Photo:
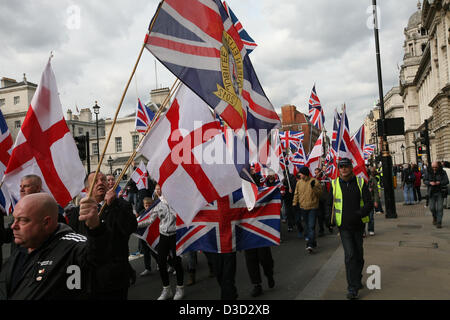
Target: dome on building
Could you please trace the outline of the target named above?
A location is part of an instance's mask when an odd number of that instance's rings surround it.
[[[421,19],[422,11],[420,10],[416,12],[415,12],[410,18],[408,22],[407,29],[408,30],[413,28],[417,28],[420,23],[421,25]]]

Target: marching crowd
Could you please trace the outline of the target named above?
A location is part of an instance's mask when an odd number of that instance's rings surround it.
[[[197,252],[190,252],[181,257],[176,255],[176,214],[161,194],[161,187],[149,178],[147,190],[138,190],[131,180],[122,190],[113,190],[115,176],[91,173],[85,178],[85,185],[88,189],[95,180],[91,198],[80,199],[78,207],[73,204],[63,210],[48,193],[42,192],[42,182],[39,176],[29,175],[22,178],[20,185],[21,198],[13,209],[14,222],[5,228],[2,213],[0,228],[1,243],[11,243],[11,256],[1,267],[0,282],[0,299],[104,299],[127,300],[129,287],[136,281],[136,273],[129,262],[129,238],[139,228],[143,228],[159,218],[160,240],[155,253],[144,240],[139,240],[139,251],[143,253],[145,270],[139,276],[145,276],[151,273],[151,257],[156,260],[163,288],[159,300],[173,299],[178,300],[185,296],[184,285],[189,286],[196,284],[195,272],[197,261]],[[313,177],[307,167],[300,168],[296,176],[290,173],[284,174],[284,179],[280,182],[274,173],[264,178],[252,167],[251,173],[256,183],[265,186],[279,186],[282,196],[281,222],[287,223],[287,232],[297,231],[299,237],[305,240],[305,250],[310,253],[316,251],[318,238],[324,236],[326,232],[333,233],[336,226],[344,249],[347,280],[347,299],[357,299],[359,290],[363,288],[361,281],[364,262],[363,237],[375,235],[374,212],[384,213],[381,202],[382,174],[380,168],[368,167],[369,180],[365,181],[354,174],[351,160],[344,158],[338,162],[339,178],[332,180],[328,178],[325,169],[317,168]],[[407,165],[401,170],[401,184],[405,197],[405,206],[420,202],[424,198],[419,190],[422,183],[427,187],[426,203],[433,215],[433,224],[438,228],[442,227],[443,208],[447,205],[448,163],[433,162],[430,169]],[[220,287],[221,299],[234,301],[238,296],[235,282],[236,268],[236,252],[223,254],[203,252],[207,258],[210,277],[216,277]],[[275,287],[274,262],[270,247],[245,250],[245,260],[250,281],[254,285],[251,295],[257,297],[262,294],[261,266],[269,288]],[[170,273],[176,274],[176,289],[174,294],[170,285]],[[151,217],[142,223],[137,220],[151,208]],[[79,278],[74,277],[71,286],[69,279],[71,270],[79,270]],[[185,265],[188,277],[184,279]],[[99,214],[102,205],[105,209]]]

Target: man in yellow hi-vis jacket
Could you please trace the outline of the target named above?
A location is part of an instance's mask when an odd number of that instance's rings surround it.
[[[361,178],[355,176],[353,172],[353,168],[351,160],[347,158],[342,158],[339,162],[339,178],[333,180],[328,201],[328,210],[331,210],[331,215],[334,223],[339,227],[340,235],[345,255],[345,263],[348,287],[347,299],[357,299],[359,290],[363,288],[362,281],[362,273],[364,264],[363,251],[363,242],[364,224],[369,221],[369,213],[373,208],[373,201],[367,183]]]

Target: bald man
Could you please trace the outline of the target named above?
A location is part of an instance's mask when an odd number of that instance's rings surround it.
[[[92,194],[92,199],[89,199],[91,205],[97,210],[106,202],[106,205],[101,217],[113,238],[109,246],[112,254],[112,262],[98,269],[95,276],[95,297],[101,299],[126,300],[128,293],[128,288],[135,273],[128,261],[129,251],[128,243],[131,235],[137,228],[137,221],[130,203],[118,197],[113,189],[108,189],[107,179],[103,173],[99,172],[95,181]],[[69,216],[69,225],[77,232],[81,234],[86,234],[87,230],[86,226],[79,221],[78,210],[74,209]],[[95,178],[95,172],[91,172],[85,179],[85,185],[88,190]]]
[[[69,299],[85,299],[89,297],[91,288],[88,280],[95,269],[108,261],[109,257],[108,244],[110,240],[110,235],[98,216],[95,203],[87,198],[81,201],[80,220],[84,222],[89,230],[87,238],[74,232],[71,228],[64,224],[58,223],[58,206],[54,199],[47,193],[37,193],[23,196],[16,205],[13,215],[15,220],[11,227],[13,231],[15,244],[20,246],[8,260],[0,275],[0,299],[4,300]]]

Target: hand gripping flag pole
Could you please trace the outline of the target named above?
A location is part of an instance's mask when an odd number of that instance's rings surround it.
[[[131,82],[141,58],[146,44],[146,41],[143,43],[136,62],[133,69],[124,91],[123,93],[115,114],[112,125],[103,149],[95,174],[94,178],[92,181],[87,197],[91,197],[96,180],[107,149],[113,130],[117,120],[118,115]],[[157,17],[164,0],[162,0],[159,4],[156,12],[155,17]],[[151,24],[149,30],[149,34],[153,27],[154,19]]]

